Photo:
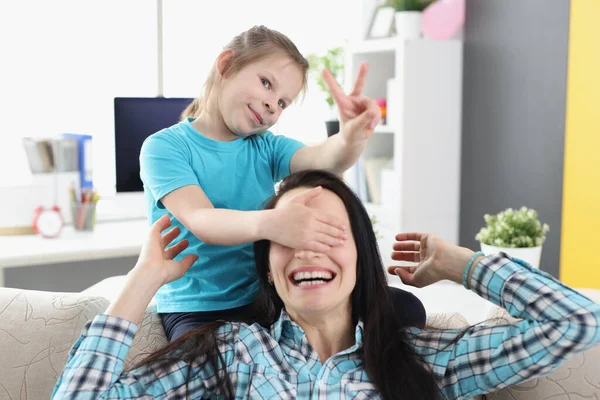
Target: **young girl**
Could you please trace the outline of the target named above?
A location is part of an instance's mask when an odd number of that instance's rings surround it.
[[[264,201],[274,194],[274,184],[293,172],[309,169],[324,169],[340,174],[356,162],[380,117],[379,109],[373,100],[361,95],[367,65],[362,65],[351,95],[345,95],[327,70],[323,73],[340,109],[340,132],[318,146],[304,147],[300,142],[268,132],[282,113],[306,87],[308,63],[291,41],[283,34],[260,25],[235,37],[218,57],[205,85],[203,96],[193,102],[183,113],[181,122],[150,136],[143,144],[140,156],[141,172],[151,223],[170,213],[174,224],[181,229],[180,239],[187,239],[190,247],[181,255],[194,254],[200,257],[182,278],[163,286],[156,295],[157,307],[168,337],[172,340],[207,322],[243,316],[258,291],[259,285],[254,266],[253,241],[267,239],[288,247],[323,253],[343,244],[347,237],[346,228],[336,217],[306,207],[306,202],[319,195],[321,188],[314,188],[299,195],[286,207],[275,210],[262,210]],[[407,323],[423,323],[425,309],[413,295],[397,291],[403,310],[414,310],[419,317],[406,316]]]

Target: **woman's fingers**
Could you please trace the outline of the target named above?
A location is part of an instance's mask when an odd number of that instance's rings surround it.
[[[187,239],[185,239],[181,241],[170,247],[165,250],[165,258],[170,260],[173,259],[188,247],[189,243]]]
[[[169,214],[166,214],[161,217],[155,222],[153,224],[151,227],[151,230],[155,231],[159,233],[160,233],[166,229],[170,226],[171,226],[171,220]]]
[[[406,241],[416,241],[420,242],[424,235],[423,233],[413,232],[409,232],[407,233],[403,233],[396,235],[395,239],[399,242]]]
[[[419,252],[421,247],[420,242],[414,241],[407,241],[403,242],[398,242],[394,243],[393,248],[394,251],[406,251]]]
[[[421,257],[419,252],[409,252],[402,251],[398,252],[392,252],[391,258],[396,261],[402,261],[418,263],[421,261]]]
[[[400,267],[396,267],[394,271],[394,272],[401,280],[404,284],[411,286],[416,286],[415,275],[413,272],[411,272],[405,268]]]
[[[180,228],[176,226],[167,232],[167,233],[163,234],[161,239],[162,241],[162,247],[163,249],[167,247],[180,233]]]

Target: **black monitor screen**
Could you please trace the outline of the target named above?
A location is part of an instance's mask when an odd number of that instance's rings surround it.
[[[139,162],[140,150],[144,140],[150,135],[160,130],[173,125],[177,123],[183,110],[194,100],[190,98],[119,98],[114,98],[115,140],[116,170],[116,192],[138,192],[143,190],[143,186],[139,176],[140,171]]]

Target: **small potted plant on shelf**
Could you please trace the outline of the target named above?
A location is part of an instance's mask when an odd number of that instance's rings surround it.
[[[390,0],[384,5],[393,7],[396,11],[395,16],[395,24],[396,36],[401,39],[414,39],[420,37],[421,33],[421,27],[422,11],[431,4],[434,0]]]
[[[343,87],[344,75],[344,56],[342,47],[336,47],[327,50],[326,54],[322,55],[312,54],[307,55],[311,71],[314,75],[319,88],[325,96],[325,100],[329,106],[329,116],[325,123],[328,137],[333,135],[339,132],[339,121],[336,106],[332,95],[322,75],[322,70],[325,68],[329,70],[341,87]]]
[[[474,238],[480,242],[482,252],[487,255],[502,252],[525,261],[535,268],[539,268],[543,242],[546,240],[546,234],[549,230],[549,226],[540,222],[536,211],[523,206],[520,210],[515,210],[509,208],[495,215],[486,214],[484,217],[486,224]]]

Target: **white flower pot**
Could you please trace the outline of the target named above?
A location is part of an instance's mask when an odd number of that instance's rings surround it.
[[[535,268],[539,268],[542,249],[542,246],[533,247],[527,248],[505,248],[487,245],[483,243],[480,243],[481,247],[481,251],[486,255],[495,254],[502,252],[507,254],[512,257],[520,259],[526,262],[530,265]]]
[[[418,11],[404,11],[400,12],[395,12],[395,21],[396,35],[400,40],[415,39],[421,37],[421,27],[422,13]]]

